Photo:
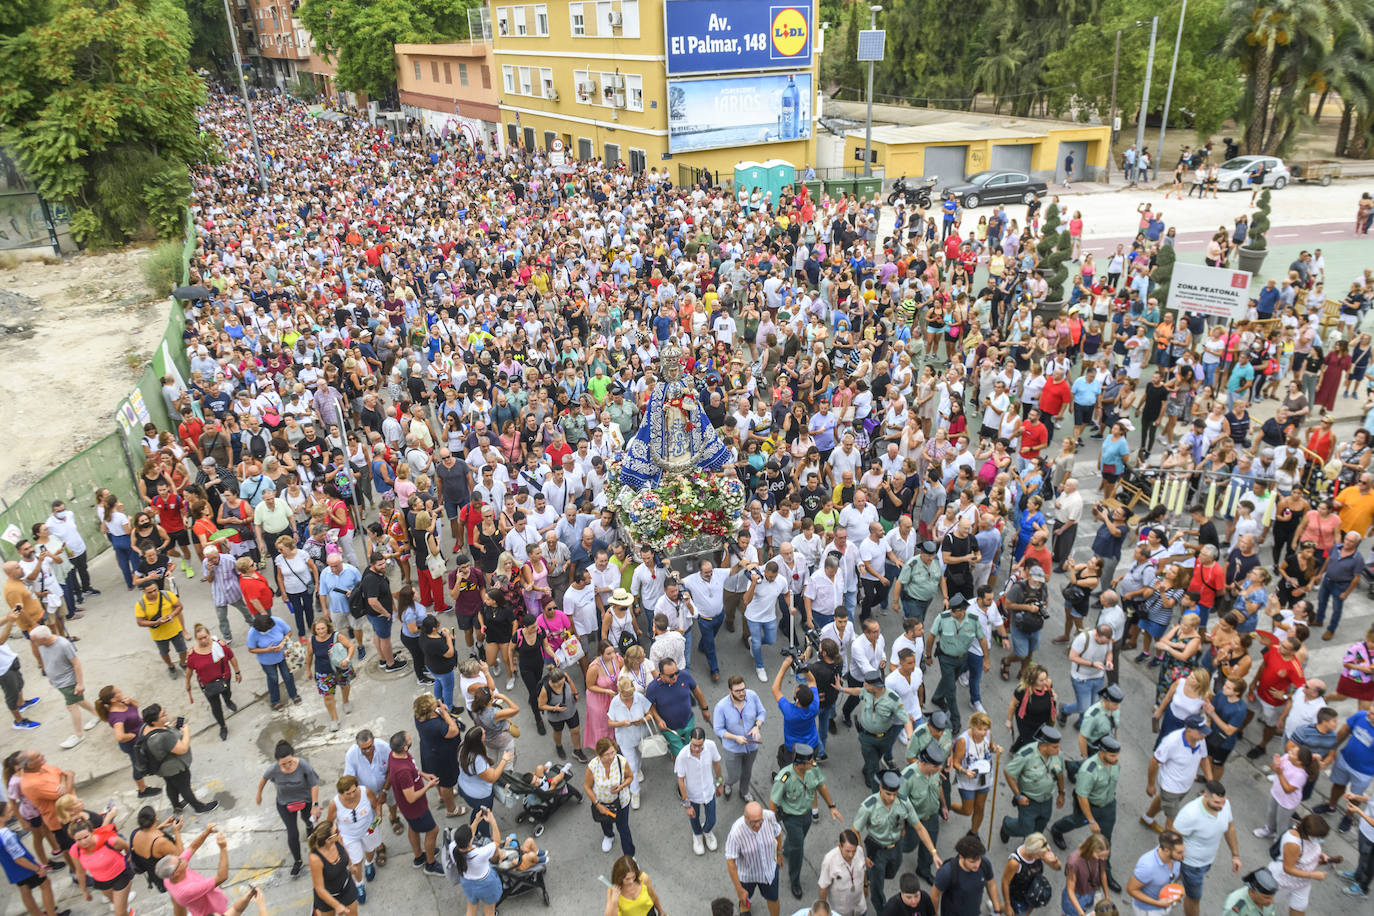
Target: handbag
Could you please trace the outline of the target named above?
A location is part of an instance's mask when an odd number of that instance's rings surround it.
[[[217,698],[229,692],[229,688],[227,664],[227,657],[220,660],[221,672],[214,680],[202,685],[202,692],[208,698]]]
[[[668,745],[666,739],[651,718],[645,721],[649,732],[640,740],[638,747],[642,758],[648,759],[666,756],[668,752]]]
[[[437,552],[433,550],[429,550],[425,560],[426,568],[432,578],[437,579],[443,579],[447,572],[445,559],[441,551]],[[427,548],[429,547],[428,537],[426,541]]]
[[[607,825],[615,823],[621,810],[621,806],[618,794],[615,800],[608,802],[596,802],[594,798],[591,810],[592,818],[596,824]],[[618,784],[623,782],[622,758],[617,754],[616,762],[617,768]],[[604,807],[610,811],[609,815],[602,813],[600,807]]]

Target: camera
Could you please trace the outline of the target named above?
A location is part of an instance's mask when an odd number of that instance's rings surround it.
[[[795,664],[800,664],[803,656],[809,646],[814,656],[819,658],[820,648],[820,631],[814,627],[803,631],[804,643],[797,645],[788,645],[780,648],[780,656],[792,658]]]

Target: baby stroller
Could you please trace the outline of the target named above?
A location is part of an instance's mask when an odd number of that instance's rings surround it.
[[[550,900],[546,884],[547,865],[541,863],[524,870],[502,867],[497,869],[502,885],[502,896],[500,902],[504,904],[509,899],[537,890],[541,893],[544,906],[549,906]],[[538,829],[542,830],[542,824]]]
[[[508,807],[515,807],[518,803],[522,809],[516,816],[516,823],[521,824],[528,822],[534,824],[533,834],[536,838],[542,836],[545,828],[544,822],[569,801],[580,803],[584,796],[571,785],[572,767],[569,763],[557,764],[550,762],[542,766],[543,774],[533,773],[516,774],[507,770],[498,778],[494,791],[497,797]]]

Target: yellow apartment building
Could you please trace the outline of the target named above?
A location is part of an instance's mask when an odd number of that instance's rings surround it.
[[[492,52],[504,141],[530,148],[552,150],[558,140],[567,159],[596,160],[638,172],[657,167],[678,180],[681,166],[719,171],[722,182],[740,161],[787,160],[798,168],[815,160],[818,55],[813,51],[817,28],[812,0],[795,3],[780,0],[586,0],[514,4],[491,0]]]

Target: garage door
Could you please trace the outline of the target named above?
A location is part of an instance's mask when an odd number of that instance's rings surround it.
[[[1033,145],[1029,144],[1006,144],[992,147],[990,168],[996,170],[1012,170],[1029,174],[1031,170]]]
[[[964,167],[967,155],[967,146],[955,146],[927,147],[924,151],[924,171],[922,177],[927,179],[938,176],[937,186],[942,187],[962,182],[965,176]]]
[[[1055,181],[1064,181],[1064,160],[1072,150],[1074,157],[1074,180],[1091,180],[1092,176],[1088,175],[1087,156],[1088,141],[1074,141],[1072,142],[1061,142],[1055,166]]]

